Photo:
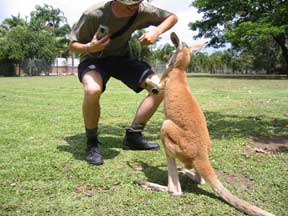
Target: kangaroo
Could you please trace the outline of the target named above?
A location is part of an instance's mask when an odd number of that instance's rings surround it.
[[[256,216],[271,216],[274,215],[232,195],[230,191],[224,187],[217,177],[212,167],[208,156],[211,149],[211,143],[206,123],[205,117],[199,105],[191,92],[187,81],[186,72],[192,53],[198,51],[206,45],[204,43],[197,46],[188,47],[185,43],[181,43],[178,37],[175,33],[171,33],[171,40],[177,48],[170,61],[167,69],[161,78],[161,84],[164,91],[164,110],[165,118],[161,130],[161,139],[164,146],[167,159],[168,171],[168,187],[148,182],[135,182],[146,188],[172,193],[174,195],[181,195],[182,192],[175,160],[178,159],[183,163],[185,168],[182,172],[192,179],[198,182],[203,182],[202,177],[207,182],[220,197],[232,206],[239,210],[244,212],[249,215]],[[194,168],[196,172],[189,171]]]

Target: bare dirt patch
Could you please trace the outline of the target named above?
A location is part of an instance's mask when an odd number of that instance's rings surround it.
[[[274,136],[270,137],[266,136],[260,136],[258,137],[253,137],[251,141],[251,145],[248,145],[244,147],[244,152],[245,154],[252,153],[257,153],[266,154],[282,152],[288,152],[288,136]]]
[[[224,181],[232,185],[237,185],[237,192],[239,192],[250,191],[253,187],[254,183],[255,183],[253,179],[248,178],[238,173],[229,174],[221,171],[216,171],[216,173],[218,177],[221,176],[224,178]]]

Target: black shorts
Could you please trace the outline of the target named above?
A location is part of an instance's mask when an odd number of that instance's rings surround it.
[[[92,70],[94,70],[100,73],[102,77],[103,81],[103,88],[102,92],[104,92],[106,88],[106,84],[111,77],[115,78],[122,81],[125,85],[132,89],[137,93],[143,90],[140,86],[143,81],[150,75],[155,73],[152,70],[150,65],[146,62],[137,60],[136,58],[130,57],[108,57],[101,59],[87,59],[80,63],[78,67],[78,76],[81,83],[83,78],[84,74]]]

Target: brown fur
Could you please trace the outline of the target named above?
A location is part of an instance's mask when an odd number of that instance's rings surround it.
[[[173,60],[169,67],[163,76],[161,81],[165,90],[164,93],[164,104],[165,118],[161,130],[161,138],[164,145],[168,163],[168,187],[166,191],[168,191],[175,195],[181,195],[182,193],[176,166],[175,159],[180,160],[184,165],[188,169],[194,168],[198,174],[206,180],[212,187],[225,201],[233,206],[237,209],[242,211],[250,215],[261,216],[272,216],[272,214],[235,197],[220,183],[209,161],[209,154],[211,147],[211,143],[204,115],[201,109],[191,91],[188,85],[186,74],[186,70],[189,63],[193,48],[181,48],[181,43],[179,48],[178,48]],[[180,42],[175,33],[172,33],[172,41],[178,46]],[[146,183],[142,183],[145,187],[157,189],[157,185]],[[163,185],[160,190],[163,191]]]

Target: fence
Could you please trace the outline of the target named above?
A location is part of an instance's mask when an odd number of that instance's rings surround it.
[[[35,76],[44,75],[48,76],[53,75],[77,75],[77,68],[79,64],[79,59],[75,58],[70,58],[66,59],[64,58],[56,58],[52,64],[44,60],[38,59],[26,59],[20,64],[4,63],[0,64],[0,76]],[[166,67],[164,62],[151,62],[152,69],[157,73],[163,73]]]
[[[15,76],[16,74],[16,69],[14,64],[8,62],[4,63],[2,63],[4,62],[0,63],[0,76]]]
[[[77,68],[79,64],[79,59],[73,58],[67,58],[69,59],[61,58],[56,58],[52,64],[42,59],[26,59],[20,64],[4,63],[0,63],[0,75],[5,76],[28,76],[49,75],[76,75],[77,73]]]
[[[155,73],[163,73],[166,69],[166,64],[162,62],[151,62],[151,64],[152,68]]]

